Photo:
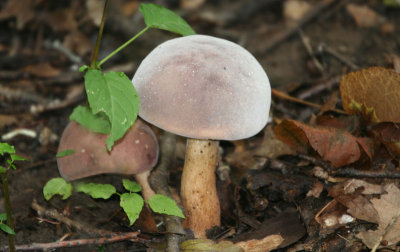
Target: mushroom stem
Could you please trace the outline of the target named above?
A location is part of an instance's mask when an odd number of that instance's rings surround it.
[[[134,175],[135,179],[137,182],[142,188],[142,193],[143,197],[146,201],[146,205],[147,204],[147,200],[149,200],[155,193],[152,189],[149,183],[148,179],[150,175],[151,172],[149,171],[144,171],[144,172]]]
[[[196,238],[206,238],[206,230],[220,225],[220,205],[216,189],[216,177],[215,173],[217,161],[219,141],[209,140],[187,139],[187,144],[185,160],[181,183],[181,192],[182,202],[185,209],[185,215],[184,226],[190,228],[193,232]]]

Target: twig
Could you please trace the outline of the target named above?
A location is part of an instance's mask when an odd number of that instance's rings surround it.
[[[359,170],[352,167],[342,167],[339,169],[334,168],[326,162],[322,160],[317,159],[307,155],[302,154],[298,154],[298,158],[299,157],[323,168],[329,171],[330,176],[342,177],[357,178],[377,178],[396,179],[400,179],[400,172],[385,170],[378,171],[364,170]]]
[[[316,4],[316,7],[308,13],[301,19],[297,25],[297,26],[292,27],[278,35],[269,43],[263,48],[257,52],[255,53],[262,55],[264,55],[273,49],[274,49],[280,45],[284,43],[283,42],[291,37],[295,34],[296,34],[298,30],[306,25],[320,13],[324,10],[328,8],[329,6],[335,2],[335,0],[326,0],[321,3]]]
[[[345,57],[341,55],[330,47],[326,45],[323,44],[318,47],[320,47],[319,50],[323,52],[325,52],[331,55],[340,61],[345,64],[353,70],[357,70],[361,68],[360,67],[356,65],[349,60],[345,58]]]
[[[161,157],[159,163],[152,173],[150,178],[150,182],[153,188],[157,193],[165,195],[170,197],[171,193],[168,187],[169,168],[175,151],[176,140],[176,136],[171,133],[165,131],[163,135],[162,134]],[[182,226],[181,219],[178,217],[166,215],[163,216],[166,227],[167,235],[167,251],[172,252],[179,251],[180,244],[185,234],[185,232]]]
[[[279,98],[284,99],[298,103],[309,106],[321,109],[322,107],[322,105],[317,104],[299,99],[291,96],[283,92],[279,91],[275,89],[272,89],[271,91],[273,95]],[[342,110],[338,109],[331,109],[331,111],[333,111],[337,113],[347,115],[348,113]]]
[[[301,29],[299,29],[298,32],[300,36],[302,42],[307,52],[311,58],[314,64],[320,73],[323,74],[324,72],[324,68],[320,62],[315,56],[312,48],[310,44],[310,40],[309,37],[305,36]]]
[[[93,238],[85,239],[81,239],[65,241],[59,241],[47,243],[34,243],[27,245],[22,245],[16,246],[16,249],[25,251],[28,250],[47,250],[59,248],[74,247],[88,245],[102,245],[108,243],[118,242],[126,240],[131,240],[133,239],[142,240],[137,236],[141,233],[137,232],[131,232],[127,233],[120,234],[112,233],[106,237]]]
[[[302,92],[297,95],[297,98],[303,100],[313,96],[320,93],[321,92],[326,90],[330,90],[337,85],[338,85],[342,77],[342,75],[338,75],[338,76],[330,78],[329,80],[316,85],[314,85],[310,88],[302,91]]]
[[[395,172],[384,170],[378,171],[362,170],[358,170],[354,168],[350,167],[344,167],[339,170],[334,172],[332,175],[340,177],[361,178],[378,178],[395,179],[399,179],[400,177],[400,172]]]
[[[95,234],[105,236],[103,235],[113,234],[113,233],[107,230],[97,229],[91,227],[84,223],[73,220],[59,213],[54,209],[47,209],[41,206],[34,200],[31,205],[32,208],[37,211],[38,215],[43,216],[43,215],[57,220],[69,226],[73,227],[77,229],[85,232],[89,234]]]
[[[380,236],[375,244],[371,250],[371,252],[375,252],[377,249],[381,244],[381,242],[386,235],[393,227],[395,223],[396,223],[400,216],[400,214],[399,214],[393,218],[392,219],[390,223],[387,226],[381,236]]]

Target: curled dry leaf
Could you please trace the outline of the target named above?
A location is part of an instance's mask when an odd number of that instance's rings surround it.
[[[379,217],[378,228],[375,230],[370,230],[361,232],[357,234],[357,237],[361,239],[365,245],[366,245],[370,248],[372,248],[383,240],[387,242],[387,246],[394,245],[400,241],[400,235],[399,237],[400,229],[400,189],[393,184],[388,184],[382,188],[386,191],[379,198],[375,198],[371,199],[372,204],[374,208],[377,212]]]
[[[355,137],[346,131],[334,128],[315,126],[310,126],[294,120],[284,119],[279,125],[275,127],[275,133],[278,139],[301,152],[310,152],[310,150],[316,151],[322,159],[329,161],[331,165],[338,167],[350,164],[359,160],[363,151],[372,160],[373,150],[372,142],[367,138]]]
[[[342,79],[340,83],[340,90],[344,109],[351,114],[359,113],[369,121],[376,122],[400,122],[400,74],[399,74],[392,70],[380,67],[373,67],[346,74]]]

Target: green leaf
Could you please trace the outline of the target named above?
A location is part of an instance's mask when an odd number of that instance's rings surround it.
[[[89,67],[90,66],[84,65],[79,68],[79,72],[83,72],[86,71]]]
[[[8,225],[1,223],[0,224],[0,229],[5,232],[12,235],[15,235],[15,233]]]
[[[111,123],[111,128],[110,135],[106,140],[107,149],[110,150],[114,144],[114,142],[123,137],[126,132],[134,123],[137,117],[139,106],[139,97],[129,78],[123,72],[109,72],[103,75],[101,71],[97,70],[89,69],[85,75],[85,85],[89,103],[91,109],[94,114],[101,112],[105,114],[109,119]]]
[[[28,160],[15,154],[12,154],[10,155],[11,157],[12,162],[17,161],[23,161]]]
[[[126,190],[130,192],[140,192],[142,189],[142,187],[137,183],[127,179],[123,179],[123,185]]]
[[[125,193],[120,196],[120,205],[123,209],[124,211],[127,215],[131,225],[135,224],[134,223],[138,218],[143,207],[144,203],[143,199],[139,194],[133,193]]]
[[[155,212],[162,214],[164,214],[176,216],[181,218],[185,218],[182,211],[178,206],[175,201],[168,197],[160,194],[155,194],[155,195],[151,197],[148,201],[150,208]]]
[[[105,134],[109,134],[111,129],[110,121],[108,119],[103,113],[93,114],[88,107],[82,106],[78,105],[80,106],[75,107],[69,118],[71,121],[75,121],[84,127],[88,129],[93,132]]]
[[[4,155],[2,154],[7,153],[11,154],[15,153],[15,151],[14,147],[6,143],[0,143],[0,155]]]
[[[187,23],[187,22],[178,15],[172,11],[161,6],[155,4],[149,3],[141,3],[139,11],[143,14],[145,23],[149,27],[156,28],[169,31],[185,36],[196,34],[194,30]]]
[[[54,178],[48,181],[44,187],[43,189],[43,193],[46,200],[50,200],[53,196],[58,194],[58,195],[62,196],[63,201],[64,200],[70,197],[72,192],[72,185],[61,177],[57,178]]]
[[[74,151],[76,150],[68,149],[63,151],[62,151],[56,154],[56,157],[59,158],[71,155],[76,152]]]
[[[102,184],[92,183],[84,184],[86,183],[81,183],[76,186],[76,191],[85,193],[89,195],[93,198],[98,199],[98,198],[107,199],[111,197],[112,195],[116,193],[116,190],[114,186],[109,184]]]
[[[6,213],[1,213],[0,216],[0,222],[7,220],[7,216]]]

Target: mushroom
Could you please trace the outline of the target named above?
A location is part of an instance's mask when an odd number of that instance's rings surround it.
[[[60,142],[58,152],[71,149],[75,152],[70,155],[58,158],[57,160],[59,171],[62,177],[69,181],[106,173],[134,175],[136,180],[142,187],[142,192],[145,199],[149,199],[154,193],[149,184],[148,177],[152,169],[157,162],[159,149],[157,140],[153,130],[138,118],[135,123],[127,132],[123,138],[118,141],[110,152],[107,151],[105,141],[107,135],[92,132],[75,122],[70,122],[63,132]]]
[[[269,116],[271,93],[268,77],[260,64],[248,51],[236,44],[226,40],[204,35],[192,35],[166,41],[154,49],[141,63],[132,80],[141,100],[139,114],[142,119],[162,129],[188,138],[185,160],[181,183],[181,195],[186,217],[184,224],[193,231],[196,237],[203,238],[207,229],[220,225],[220,210],[219,201],[216,190],[216,177],[215,172],[219,146],[218,140],[236,140],[250,137],[258,133],[267,123]]]

